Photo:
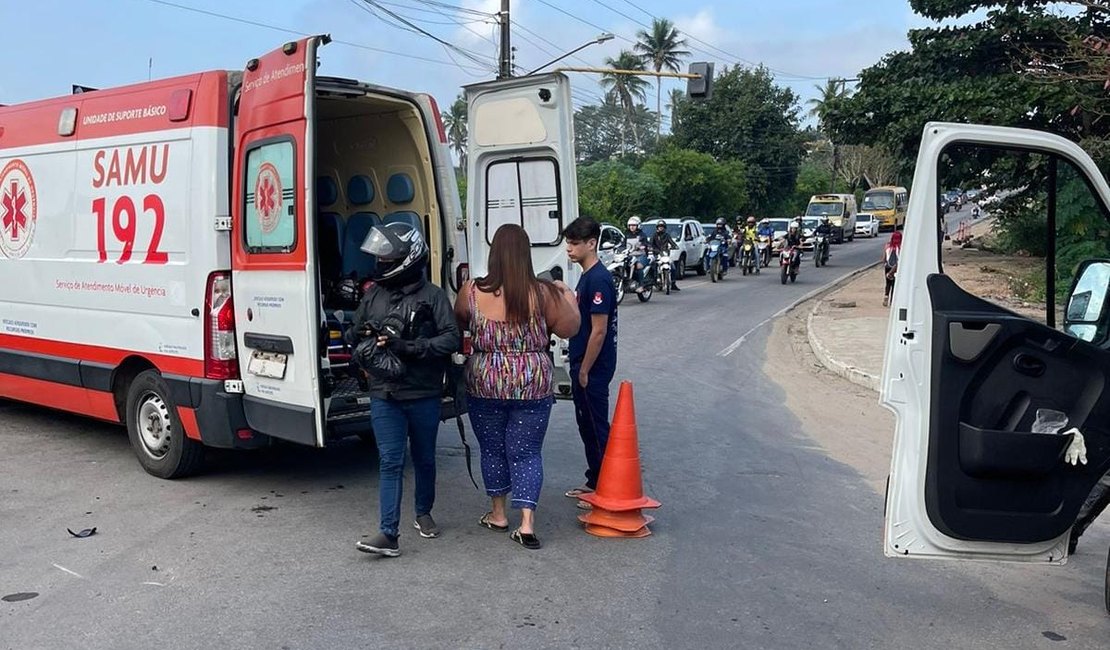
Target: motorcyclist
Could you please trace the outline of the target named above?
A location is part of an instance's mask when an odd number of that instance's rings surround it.
[[[660,219],[656,223],[656,231],[650,241],[651,250],[658,256],[669,256],[670,251],[678,248],[677,244],[667,231],[665,220]],[[671,285],[670,289],[673,291],[679,291],[674,274],[672,272],[671,279]]]
[[[801,253],[802,237],[800,228],[797,220],[792,220],[789,224],[787,232],[784,238],[784,250],[788,250],[793,249],[793,253],[795,260],[799,260]]]
[[[640,217],[633,215],[626,223],[627,229],[625,233],[626,243],[630,254],[635,256],[635,261],[632,280],[637,293],[641,293],[643,289],[643,273],[649,262],[648,252],[650,245],[650,241],[646,233],[641,227],[642,222]]]
[[[825,237],[825,245],[827,248],[832,232],[832,228],[830,220],[828,216],[822,216],[819,220],[818,224],[815,230],[816,235],[823,236]],[[830,256],[832,254],[825,253]]]
[[[707,243],[714,240],[719,240],[724,247],[724,253],[722,263],[726,271],[728,267],[728,261],[732,255],[732,251],[730,251],[730,238],[727,226],[727,221],[723,218],[716,218],[714,231],[709,234],[706,239]]]
[[[769,219],[766,218],[759,221],[757,231],[757,236],[761,238],[766,237],[768,245],[765,250],[765,258],[760,262],[766,264],[770,263],[771,256],[775,238],[775,230]]]
[[[754,253],[757,240],[759,233],[756,226],[756,220],[754,216],[748,216],[744,225],[740,228],[739,245],[741,252],[737,255],[742,258],[742,249],[745,244],[750,244]]]

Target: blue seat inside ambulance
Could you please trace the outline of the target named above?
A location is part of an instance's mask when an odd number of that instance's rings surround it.
[[[410,175],[403,173],[396,173],[389,178],[386,189],[388,201],[392,204],[399,206],[405,206],[411,204],[415,197],[415,187]],[[398,210],[388,214],[383,218],[383,223],[406,223],[418,229],[422,234],[427,235],[423,231],[423,225],[418,214],[410,210]]]
[[[331,176],[319,176],[316,183],[317,211],[317,237],[319,241],[319,255],[323,280],[339,281],[342,271],[342,253],[345,225],[339,213],[328,209],[336,204],[339,198],[338,185]]]
[[[372,180],[366,175],[356,175],[351,177],[348,183],[348,202],[357,209],[348,217],[342,252],[342,272],[344,277],[354,276],[361,280],[371,275],[375,267],[376,259],[361,250],[361,246],[373,226],[381,223],[380,216],[367,209],[376,197]]]

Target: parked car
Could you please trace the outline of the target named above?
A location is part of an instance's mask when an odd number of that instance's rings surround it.
[[[864,213],[857,215],[855,233],[861,236],[871,238],[877,237],[879,233],[880,220],[873,215]]]
[[[674,267],[676,280],[685,277],[686,271],[692,269],[696,271],[698,275],[705,275],[707,270],[705,234],[701,225],[697,220],[690,218],[682,219],[670,218],[662,220],[666,223],[668,232],[678,245],[678,250],[672,251],[671,256]],[[654,233],[657,219],[645,220],[649,234]]]

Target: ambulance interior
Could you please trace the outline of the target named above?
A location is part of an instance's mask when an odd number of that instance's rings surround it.
[[[432,158],[419,109],[408,101],[382,95],[354,96],[319,96],[316,105],[316,224],[321,300],[326,318],[330,372],[323,372],[325,397],[331,397],[327,418],[332,422],[367,414],[366,386],[350,363],[351,348],[341,339],[375,268],[375,259],[360,248],[373,225],[407,223],[420,228],[430,248],[429,278],[442,259],[441,240]]]

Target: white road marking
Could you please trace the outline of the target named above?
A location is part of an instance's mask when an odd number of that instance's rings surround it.
[[[74,576],[78,578],[84,579],[84,576],[77,573],[58,564],[54,563],[52,566],[64,572]]]
[[[835,287],[845,280],[877,265],[878,261],[844,274],[835,280],[807,293],[790,304],[762,321],[742,335],[731,344],[715,356],[727,357],[737,350],[745,341],[748,337],[768,323],[780,317],[792,309],[818,295]]]

